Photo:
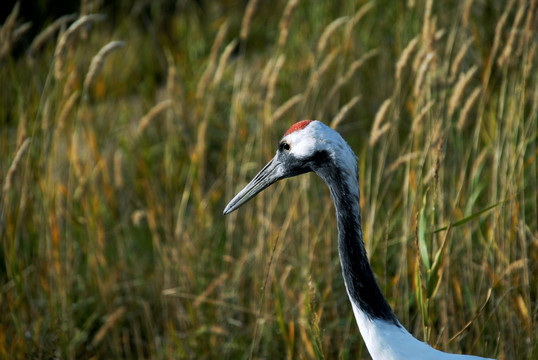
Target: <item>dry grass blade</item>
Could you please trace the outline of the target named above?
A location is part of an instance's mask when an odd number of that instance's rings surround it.
[[[332,101],[334,97],[341,88],[352,79],[357,70],[368,60],[378,54],[378,49],[370,50],[359,59],[355,61],[350,65],[348,70],[345,75],[339,78],[330,90],[325,97],[324,103],[322,108],[326,108],[327,105]]]
[[[421,92],[422,87],[426,74],[428,71],[430,65],[433,61],[435,58],[435,53],[433,52],[429,52],[425,57],[425,58],[418,69],[414,87],[414,94],[418,97]]]
[[[378,49],[374,49],[367,52],[359,59],[355,61],[351,64],[349,69],[346,73],[344,77],[344,78],[347,82],[361,66],[367,61],[373,57],[379,54],[379,50]]]
[[[221,307],[247,314],[254,315],[257,317],[262,317],[265,319],[274,320],[271,314],[260,314],[258,311],[241,306],[230,302],[226,302],[221,300],[217,300],[209,298],[205,298],[201,299],[202,304],[203,303]],[[174,297],[187,299],[191,301],[195,301],[200,298],[198,295],[186,293],[181,291],[180,292],[181,288],[171,288],[162,290],[162,295],[166,297]]]
[[[370,135],[369,146],[374,146],[381,136],[390,129],[390,122],[386,123],[382,125],[381,124],[384,119],[387,112],[392,101],[390,98],[384,101],[377,112],[375,118]]]
[[[322,34],[318,43],[317,51],[320,53],[324,51],[327,45],[328,40],[333,33],[335,32],[338,27],[346,23],[349,19],[349,17],[345,16],[334,20],[326,27]]]
[[[346,31],[347,35],[348,39],[353,29],[360,20],[374,7],[375,3],[372,1],[366,3],[362,6],[359,9],[348,22]]]
[[[23,34],[28,31],[31,27],[31,23],[28,22],[21,25],[15,29],[10,33],[5,32],[1,37],[5,39],[0,40],[0,60],[4,58],[11,51],[12,45],[16,43]]]
[[[3,25],[0,29],[0,61],[11,51],[12,44],[16,41],[16,31],[15,26],[19,12],[20,8],[20,2],[17,2],[14,6],[11,12],[6,19]],[[20,30],[19,33],[20,36]]]
[[[65,15],[57,19],[51,24],[37,35],[32,42],[28,50],[28,55],[31,56],[35,56],[35,55],[49,39],[53,38],[55,34],[59,29],[63,27],[68,23],[75,20],[78,16],[75,14],[68,14],[70,15]]]
[[[422,152],[420,150],[419,152],[415,152],[406,154],[401,156],[395,160],[392,164],[388,166],[386,170],[386,174],[388,175],[396,170],[400,165],[408,162],[414,159],[418,158],[422,156]]]
[[[511,11],[515,4],[515,0],[510,0],[507,4],[505,9],[498,21],[495,30],[495,34],[491,53],[492,58],[496,53],[501,42],[501,40],[504,28],[506,24],[506,22]]]
[[[432,10],[433,0],[426,0],[425,7],[423,22],[422,33],[422,44],[425,49],[431,49],[433,40],[433,35],[435,31],[434,19],[432,19]]]
[[[193,305],[194,307],[198,307],[208,299],[211,293],[220,286],[228,279],[229,275],[226,273],[222,273],[221,275],[213,280],[202,293],[197,296],[195,302],[194,300]]]
[[[536,33],[538,29],[538,25],[536,19],[538,15],[536,10],[538,6],[538,1],[532,0],[530,2],[526,17],[522,35],[517,49],[515,54],[521,54],[523,47],[530,43],[532,38]]]
[[[79,97],[80,93],[79,89],[71,94],[62,107],[57,121],[58,130],[62,130],[65,127],[66,121],[74,106]]]
[[[220,82],[229,59],[232,54],[238,43],[238,39],[234,39],[231,43],[227,45],[224,51],[219,60],[219,61],[215,75],[213,79],[213,86],[214,86]]]
[[[449,339],[449,343],[453,341],[461,335],[476,319],[480,316],[488,302],[491,295],[493,289],[489,288],[485,299],[481,305],[479,309],[471,320],[459,331]]]
[[[474,161],[473,166],[471,170],[470,177],[471,179],[476,178],[482,166],[485,161],[488,154],[486,150],[484,148],[478,155]]]
[[[336,129],[340,123],[351,109],[353,108],[360,99],[362,97],[358,96],[355,96],[347,103],[342,107],[338,113],[333,119],[330,124],[330,128]]]
[[[255,10],[258,3],[258,0],[250,0],[247,5],[243,18],[240,33],[240,37],[241,41],[245,41],[247,39],[249,31],[250,31],[250,27]]]
[[[474,39],[470,37],[464,44],[460,49],[456,55],[450,69],[450,81],[454,81],[455,79],[461,63],[463,60],[471,44],[473,43]]]
[[[517,34],[521,34],[521,30],[519,27],[527,11],[526,1],[520,1],[520,5],[516,13],[515,17],[514,22],[510,30],[510,34],[508,40],[505,45],[502,52],[497,61],[500,67],[504,66],[509,60],[512,55],[513,57],[514,49],[514,45],[515,39]]]
[[[467,120],[469,112],[474,104],[476,100],[481,93],[481,86],[477,86],[470,95],[465,102],[463,109],[461,110],[457,124],[457,129],[461,131],[465,126],[465,124]]]
[[[433,39],[437,42],[443,38],[446,33],[446,30],[444,29],[438,29],[434,34]]]
[[[3,190],[4,194],[8,193],[12,186],[14,176],[19,164],[28,148],[30,143],[30,138],[26,138],[17,151],[5,178],[4,183]]]
[[[55,76],[58,80],[64,76],[62,71],[64,64],[64,58],[66,50],[70,46],[75,34],[85,26],[93,22],[102,21],[107,16],[100,14],[92,14],[83,16],[73,23],[61,36],[55,49]]]
[[[17,2],[14,6],[11,12],[6,19],[6,20],[0,29],[0,41],[2,44],[2,46],[6,46],[3,44],[8,43],[14,28],[19,13],[20,7],[20,2]]]
[[[105,337],[109,331],[109,330],[113,328],[117,323],[124,315],[127,311],[127,307],[123,306],[118,307],[113,313],[108,316],[105,322],[97,332],[95,336],[92,341],[92,345],[97,347]]]
[[[435,103],[435,100],[430,100],[427,104],[423,106],[419,114],[413,118],[413,120],[411,128],[411,132],[412,134],[416,132],[418,130],[422,128],[419,126],[426,115],[430,110]]]
[[[396,65],[396,74],[395,76],[397,80],[399,80],[404,67],[406,66],[408,62],[412,52],[413,52],[417,45],[419,40],[418,36],[415,36],[408,44],[404,49]]]
[[[113,162],[114,176],[114,185],[116,189],[120,189],[123,188],[124,184],[122,167],[123,161],[124,161],[122,152],[118,149],[114,154]]]
[[[78,91],[79,91],[80,84],[80,77],[79,70],[77,69],[73,69],[73,71],[70,71],[66,78],[64,82],[63,92],[63,96],[64,98],[70,96],[73,92]]]
[[[452,116],[456,108],[459,104],[459,102],[463,94],[463,91],[470,81],[475,73],[477,72],[478,68],[475,64],[473,67],[463,74],[460,77],[454,88],[454,89],[449,101],[448,114],[450,116]]]
[[[271,112],[272,114],[272,104],[276,90],[276,86],[279,74],[281,69],[285,62],[285,55],[279,55],[277,59],[272,72],[268,80],[267,91],[267,95],[264,102],[264,117],[268,123],[269,122],[272,121]]]
[[[505,9],[503,13],[497,22],[495,29],[495,33],[494,38],[489,57],[487,64],[486,71],[483,72],[484,76],[483,81],[484,86],[489,82],[489,78],[491,75],[491,70],[500,45],[507,19],[511,11],[515,4],[515,0],[510,0],[507,4]]]
[[[329,69],[331,65],[336,58],[339,53],[339,49],[335,49],[325,56],[323,60],[319,66],[315,67],[306,87],[306,91],[304,92],[303,101],[303,106],[310,100],[310,96],[312,92],[316,93],[316,89],[318,89],[320,80],[328,69]]]
[[[139,137],[144,131],[153,119],[159,115],[159,114],[173,105],[172,100],[165,100],[160,102],[151,108],[149,112],[140,120],[139,125],[137,129],[137,133],[136,137]]]
[[[524,69],[523,73],[526,77],[526,79],[531,72],[533,68],[534,61],[534,56],[535,56],[538,45],[536,42],[531,45],[524,62]]]
[[[13,31],[11,42],[14,43],[25,33],[30,29],[32,25],[31,22],[28,22],[24,23],[18,27]]]
[[[98,74],[101,70],[107,57],[114,51],[125,46],[124,41],[112,41],[100,49],[100,51],[94,56],[92,60],[87,74],[84,81],[83,90],[84,96],[87,96],[89,89],[95,80]]]
[[[228,30],[229,26],[229,21],[225,21],[220,27],[218,32],[213,43],[208,61],[208,64],[201,77],[197,85],[196,98],[201,99],[209,83],[217,64],[218,51],[224,40]]]
[[[279,25],[279,32],[280,30],[278,41],[278,46],[283,47],[286,43],[288,36],[292,17],[294,10],[297,6],[300,0],[289,0],[284,11],[282,18]]]
[[[288,111],[294,106],[302,101],[303,97],[303,95],[302,94],[298,94],[289,99],[275,110],[272,116],[272,121],[275,121],[279,119]]]
[[[466,1],[463,8],[462,22],[464,27],[468,27],[470,17],[473,3],[474,0],[466,0]]]
[[[339,52],[338,50],[334,50],[326,56],[321,64],[316,70],[313,75],[311,83],[314,84],[318,84],[319,81],[325,73],[329,68],[337,56]]]

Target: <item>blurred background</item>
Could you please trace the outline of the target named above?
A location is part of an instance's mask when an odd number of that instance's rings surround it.
[[[313,174],[280,182],[229,216],[221,216],[224,206],[274,154],[281,135],[292,123],[304,119],[318,119],[338,130],[359,156],[363,229],[368,254],[381,288],[402,324],[420,339],[441,350],[507,359],[535,359],[538,354],[538,223],[537,183],[538,57],[537,53],[538,7],[537,0],[394,1],[210,0],[38,1],[2,1],[0,11],[0,358],[62,359],[105,358],[181,359],[370,358],[354,321],[342,278],[337,249],[334,209],[326,185]]]

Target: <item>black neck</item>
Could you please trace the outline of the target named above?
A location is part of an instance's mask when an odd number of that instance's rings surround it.
[[[358,173],[349,174],[347,170],[340,168],[332,161],[326,158],[318,164],[324,164],[315,171],[322,177],[329,186],[336,210],[338,229],[338,247],[342,268],[343,276],[350,299],[371,319],[380,319],[388,321],[400,326],[397,319],[382,293],[376,281],[368,260],[362,237],[361,220],[359,201]]]

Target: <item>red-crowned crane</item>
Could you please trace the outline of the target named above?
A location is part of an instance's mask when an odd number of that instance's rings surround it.
[[[444,353],[415,338],[401,325],[381,291],[369,263],[365,249],[362,236],[359,196],[358,168],[355,154],[340,134],[318,121],[304,120],[291,126],[286,132],[280,142],[275,156],[254,178],[251,182],[236,195],[224,209],[224,215],[234,211],[257,194],[278,180],[295,176],[312,171],[321,177],[329,187],[336,210],[338,233],[338,248],[345,285],[359,329],[371,356],[374,360],[419,359],[484,359],[474,356]]]

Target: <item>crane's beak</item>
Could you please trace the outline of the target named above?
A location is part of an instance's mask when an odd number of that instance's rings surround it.
[[[237,209],[256,195],[280,179],[287,177],[285,174],[284,168],[276,155],[251,181],[251,182],[242,189],[229,203],[224,210],[223,214],[227,214]]]

